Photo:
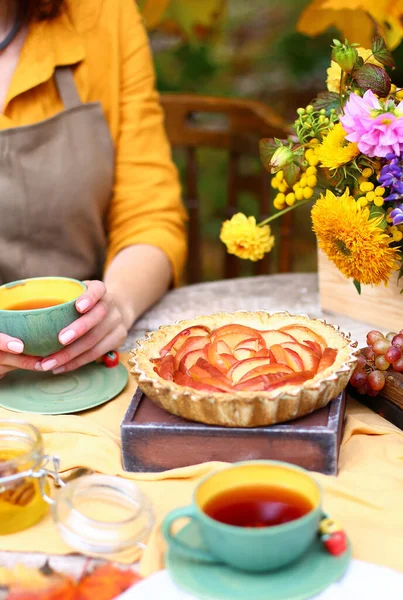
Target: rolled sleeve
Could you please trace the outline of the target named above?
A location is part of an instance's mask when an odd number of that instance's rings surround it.
[[[177,171],[172,161],[170,148],[163,125],[163,114],[155,87],[155,79],[148,39],[138,10],[133,0],[119,0],[121,5],[120,26],[121,52],[121,72],[119,130],[116,148],[116,167],[114,191],[108,217],[108,236],[109,240],[107,266],[117,253],[126,247],[137,244],[148,244],[160,248],[168,257],[172,265],[175,283],[178,282],[186,257],[186,214],[181,199],[180,186]]]

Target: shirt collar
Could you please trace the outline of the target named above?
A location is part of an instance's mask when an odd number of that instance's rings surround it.
[[[58,18],[48,21],[34,22],[30,24],[17,67],[10,86],[6,101],[6,106],[15,97],[49,80],[53,75],[56,66],[74,65],[83,60],[86,54],[82,38],[71,22],[67,14],[63,12]]]

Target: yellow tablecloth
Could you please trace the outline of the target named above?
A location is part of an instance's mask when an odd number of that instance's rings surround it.
[[[341,452],[338,478],[316,475],[324,490],[324,509],[342,524],[351,539],[355,558],[387,566],[403,572],[403,432],[359,403],[351,402],[347,410],[347,420]],[[129,474],[122,471],[120,447],[120,424],[136,387],[131,379],[126,390],[108,404],[81,414],[60,416],[46,416],[14,413],[0,407],[0,418],[21,418],[37,426],[43,434],[47,453],[60,456],[63,471],[82,465],[109,474],[135,479],[154,505],[158,523],[141,560],[141,574],[147,575],[163,567],[164,549],[158,526],[165,514],[172,509],[189,503],[194,489],[200,477],[222,465],[222,463],[209,463],[158,474]],[[49,515],[41,523],[27,531],[9,536],[0,536],[0,550],[65,554],[71,551],[61,539]]]

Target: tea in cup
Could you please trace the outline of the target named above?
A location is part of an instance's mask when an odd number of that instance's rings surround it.
[[[261,572],[279,569],[296,560],[310,547],[318,533],[319,523],[323,515],[321,505],[321,489],[309,473],[303,469],[286,463],[264,460],[238,463],[210,475],[203,479],[194,492],[193,502],[190,506],[177,509],[168,514],[163,523],[162,530],[167,541],[174,550],[189,558],[203,562],[224,563],[234,568],[246,571]],[[171,528],[176,519],[189,517],[197,522],[206,549],[190,547],[172,534]]]
[[[59,332],[69,325],[80,316],[75,307],[75,302],[86,290],[85,284],[77,280],[59,277],[44,277],[23,280],[9,283],[0,287],[0,332],[19,339],[24,343],[24,354],[41,357],[45,357],[63,348],[58,339]]]

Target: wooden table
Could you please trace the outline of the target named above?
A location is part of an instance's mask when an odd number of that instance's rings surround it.
[[[373,326],[342,316],[322,312],[320,308],[317,273],[289,273],[283,274],[244,278],[196,284],[172,290],[135,324],[127,339],[123,349],[128,350],[134,347],[136,340],[162,325],[170,324],[178,320],[187,319],[206,314],[223,311],[230,312],[241,310],[253,311],[264,310],[271,312],[287,311],[293,314],[304,314],[312,317],[324,319],[328,322],[339,326],[343,331],[351,333],[353,339],[357,340],[360,346],[365,345],[365,334]]]
[[[136,340],[144,336],[146,332],[154,330],[163,325],[205,314],[223,311],[230,312],[241,310],[253,311],[262,310],[273,312],[285,310],[293,314],[305,314],[312,317],[323,318],[332,324],[339,325],[342,330],[351,333],[353,339],[357,340],[360,346],[365,345],[365,334],[372,326],[351,319],[322,312],[319,305],[318,283],[317,274],[283,274],[203,283],[176,289],[170,292],[134,325],[121,351],[132,349],[135,345]],[[11,566],[17,562],[23,562],[32,566],[42,566],[48,557],[40,554],[22,554],[0,552],[0,566]],[[54,568],[74,574],[81,572],[83,561],[81,556],[51,557],[50,563]]]

